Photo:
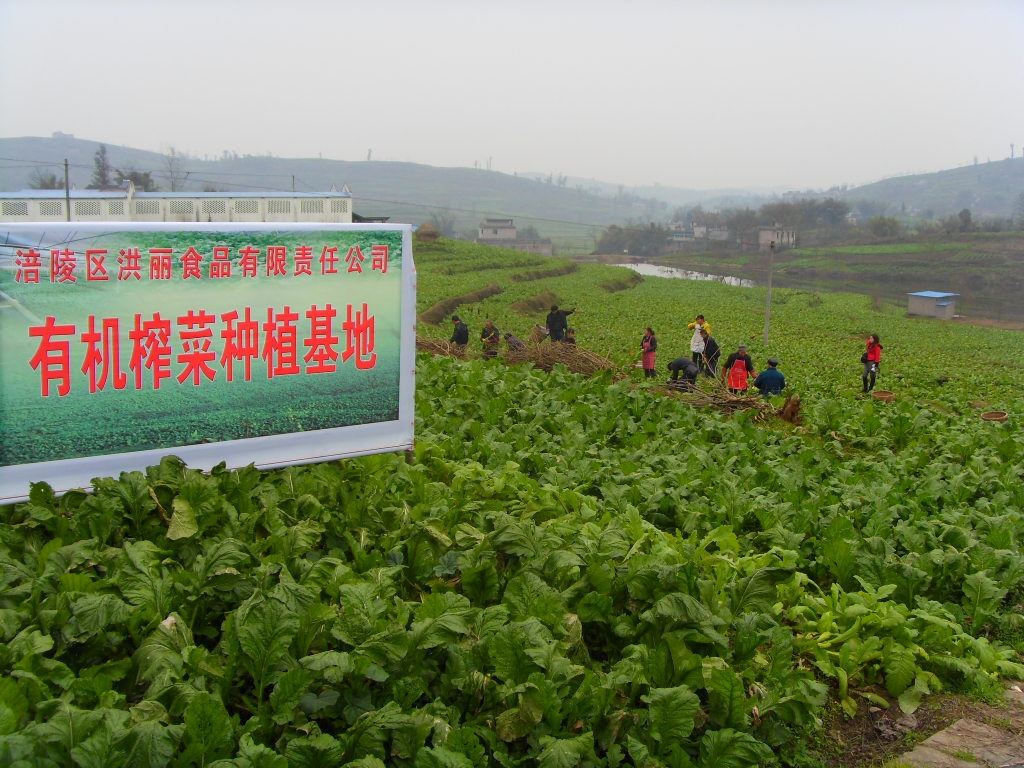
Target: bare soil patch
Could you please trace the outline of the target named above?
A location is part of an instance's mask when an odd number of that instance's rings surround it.
[[[942,694],[929,697],[916,712],[910,715],[903,714],[894,700],[887,709],[861,706],[856,718],[848,718],[840,711],[831,712],[826,718],[824,728],[825,742],[819,749],[819,757],[831,768],[877,768],[889,761],[897,760],[927,738],[964,718],[1017,734],[1024,732],[1024,706],[1010,702],[994,705],[962,695]]]
[[[1024,322],[1008,321],[975,317],[962,316],[954,318],[953,322],[979,326],[1010,330],[1024,330]]]

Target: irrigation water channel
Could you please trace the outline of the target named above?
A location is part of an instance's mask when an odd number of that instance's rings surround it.
[[[717,275],[668,267],[647,263],[632,263],[628,264],[616,264],[615,266],[625,267],[635,271],[641,275],[695,280],[714,281],[737,287],[753,287],[757,284],[751,280],[730,276]]]

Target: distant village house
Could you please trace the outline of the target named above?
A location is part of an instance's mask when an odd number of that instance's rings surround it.
[[[768,250],[773,241],[777,250],[782,250],[797,247],[797,236],[796,231],[783,228],[776,225],[771,227],[760,227],[758,233],[758,246],[759,250]]]
[[[478,226],[478,236],[476,242],[489,245],[542,255],[550,256],[554,254],[554,248],[551,240],[546,238],[518,238],[517,229],[512,218],[485,218]]]
[[[954,318],[956,314],[955,298],[960,294],[931,291],[922,291],[908,294],[908,314],[912,316],[923,316],[949,320]]]

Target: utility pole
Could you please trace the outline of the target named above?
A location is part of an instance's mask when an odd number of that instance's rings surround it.
[[[772,285],[772,280],[773,264],[775,252],[775,240],[770,242],[766,301],[764,327],[764,346],[767,347],[769,343],[769,335],[771,311]]]
[[[68,160],[64,159],[64,185],[65,191],[66,213],[66,221],[70,222],[71,218],[70,196],[69,187],[69,177]]]

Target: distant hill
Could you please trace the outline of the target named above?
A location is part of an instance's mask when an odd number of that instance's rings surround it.
[[[1010,217],[1014,215],[1018,200],[1024,192],[1024,157],[992,161],[935,173],[895,177],[844,191],[843,198],[885,201],[891,205],[890,215],[897,215],[903,211],[926,218],[941,217],[969,208],[975,218],[990,216]]]
[[[325,191],[347,185],[353,193],[356,213],[366,216],[388,216],[392,221],[418,224],[433,218],[452,223],[456,232],[472,237],[484,217],[512,217],[520,227],[530,225],[562,246],[587,251],[606,226],[634,222],[666,222],[677,208],[700,204],[706,208],[749,207],[754,209],[781,196],[782,190],[696,190],[657,186],[633,188],[592,180],[527,174],[518,176],[472,168],[442,168],[412,163],[225,155],[217,159],[179,158],[184,190]],[[888,215],[912,213],[940,217],[969,207],[976,217],[1012,215],[1017,198],[1024,190],[1024,158],[986,163],[932,174],[894,178],[859,187],[785,195],[836,196],[854,204],[860,199],[889,203]],[[17,191],[28,187],[34,171],[62,176],[67,159],[71,184],[84,189],[92,175],[98,142],[59,133],[51,137],[0,138],[0,191]],[[114,169],[148,171],[163,189],[170,188],[167,158],[163,154],[106,143],[108,160]]]

